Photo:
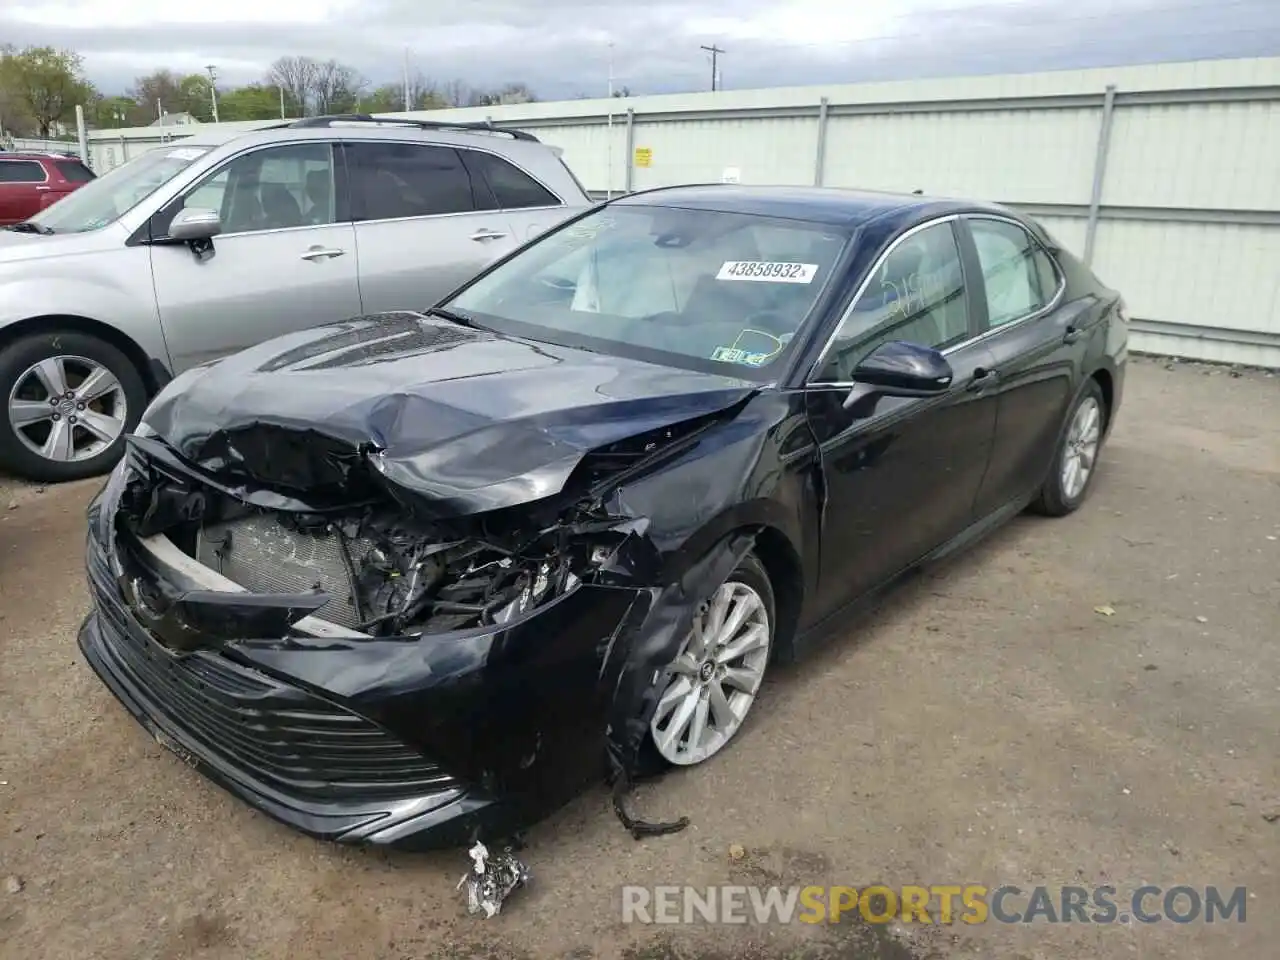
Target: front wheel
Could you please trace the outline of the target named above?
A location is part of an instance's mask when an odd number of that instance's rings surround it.
[[[670,764],[687,767],[703,762],[722,750],[738,734],[757,696],[769,662],[775,626],[775,597],[765,568],[753,554],[748,554],[697,613],[667,676],[666,685],[650,724],[650,735],[659,755]]]
[[[1083,503],[1094,477],[1107,415],[1104,398],[1097,382],[1091,379],[1076,401],[1067,419],[1067,426],[1060,441],[1049,473],[1033,506],[1034,511],[1050,516],[1062,516],[1073,512]]]
[[[127,434],[138,425],[147,399],[145,387],[137,369],[120,350],[95,336],[71,331],[54,331],[22,337],[0,351],[0,397],[5,403],[4,415],[0,417],[0,467],[37,482],[61,482],[99,475],[109,470],[121,456]]]

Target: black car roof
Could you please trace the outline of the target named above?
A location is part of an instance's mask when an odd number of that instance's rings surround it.
[[[1010,216],[1012,212],[992,204],[918,195],[822,187],[782,186],[748,186],[733,184],[707,184],[660,188],[629,195],[614,202],[627,205],[671,206],[720,212],[742,213],[815,222],[852,228],[887,215],[904,222],[968,211],[987,211]]]

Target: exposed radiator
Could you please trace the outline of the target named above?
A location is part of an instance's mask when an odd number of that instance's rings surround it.
[[[198,535],[195,554],[198,561],[252,592],[275,593],[305,592],[317,587],[334,597],[316,612],[314,616],[351,628],[358,627],[358,618],[351,600],[349,580],[337,536],[332,533],[312,535],[288,529],[271,516],[259,515],[220,524],[207,525]],[[354,540],[347,543],[353,557],[363,557],[374,546],[370,541]]]

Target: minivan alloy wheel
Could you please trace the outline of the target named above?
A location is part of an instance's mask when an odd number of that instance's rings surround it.
[[[739,730],[757,696],[769,659],[772,633],[768,609],[758,590],[743,582],[731,579],[722,585],[695,617],[681,651],[671,665],[670,679],[650,724],[651,737],[660,755],[669,763],[686,766],[700,763],[721,750]]]
[[[125,430],[128,410],[125,392],[117,377],[102,364],[81,356],[58,355],[46,358],[30,366],[16,380],[8,398],[8,417],[14,433],[24,446],[45,459],[60,462],[75,462],[95,457],[116,441]]]

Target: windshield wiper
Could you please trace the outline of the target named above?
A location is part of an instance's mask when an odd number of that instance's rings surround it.
[[[456,324],[472,328],[477,328],[479,326],[469,314],[441,307],[431,307],[424,311],[427,316],[437,316]]]
[[[29,221],[9,225],[6,229],[16,232],[40,234],[41,235],[53,235],[55,231],[48,227]]]

